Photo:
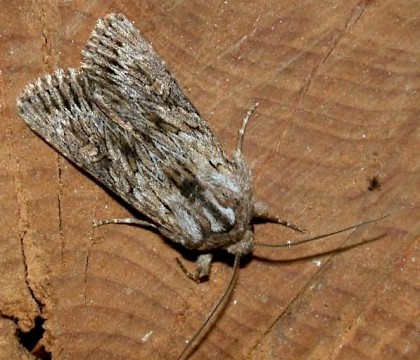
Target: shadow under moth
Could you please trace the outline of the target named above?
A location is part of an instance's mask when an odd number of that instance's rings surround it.
[[[58,70],[27,86],[17,101],[18,112],[32,130],[67,158],[86,171],[142,214],[146,220],[129,218],[100,221],[94,224],[122,223],[154,228],[164,237],[189,249],[198,251],[196,273],[190,273],[182,266],[183,271],[190,277],[197,281],[209,275],[213,251],[221,248],[234,256],[233,274],[227,289],[179,356],[181,360],[189,358],[201,339],[209,330],[232,293],[237,279],[241,257],[252,252],[255,245],[278,247],[289,247],[339,233],[376,220],[367,221],[340,230],[292,243],[272,245],[255,243],[253,237],[253,223],[256,219],[280,224],[298,231],[302,229],[269,213],[265,204],[254,199],[251,182],[251,173],[243,158],[241,149],[246,125],[256,106],[252,107],[244,118],[233,158],[228,157],[206,122],[184,94],[162,60],[131,22],[121,14],[110,14],[98,21],[82,54],[83,58],[80,69]]]

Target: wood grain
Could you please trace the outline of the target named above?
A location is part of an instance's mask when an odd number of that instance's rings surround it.
[[[415,359],[419,352],[420,336],[419,298],[419,141],[420,87],[418,1],[237,1],[207,2],[202,0],[180,1],[47,1],[34,2],[25,0],[18,2],[0,1],[2,42],[0,84],[1,109],[0,156],[2,187],[0,202],[0,290],[0,359],[35,357],[19,343],[17,334],[28,332],[40,318],[45,329],[32,353],[46,359],[176,359],[187,341],[225,288],[231,274],[231,259],[222,257],[215,264],[209,281],[198,286],[184,276],[174,260],[176,256],[193,258],[150,231],[117,225],[94,229],[91,220],[128,215],[128,209],[35,136],[16,115],[15,99],[25,84],[58,67],[78,67],[81,50],[98,18],[110,12],[123,12],[136,23],[168,65],[189,97],[209,122],[227,151],[233,151],[240,122],[250,105],[258,99],[260,106],[249,126],[245,142],[245,156],[253,170],[255,196],[268,202],[273,212],[308,229],[309,235],[322,233],[390,213],[385,220],[330,239],[291,250],[255,249],[254,258],[244,262],[232,301],[191,359]],[[257,225],[255,241],[277,243],[300,238],[291,231],[271,225]],[[381,187],[369,190],[370,180],[376,177]],[[330,253],[333,249],[362,243],[348,250]]]

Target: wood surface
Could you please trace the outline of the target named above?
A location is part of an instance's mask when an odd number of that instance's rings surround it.
[[[81,59],[80,52],[99,17],[111,12],[124,12],[153,44],[193,103],[210,124],[227,151],[232,154],[242,117],[256,100],[261,103],[248,128],[243,152],[253,172],[255,197],[265,200],[273,212],[308,229],[308,235],[320,234],[389,213],[384,220],[329,239],[288,250],[256,248],[253,256],[246,259],[241,269],[238,285],[228,306],[207,337],[201,343],[191,359],[416,359],[419,353],[420,333],[419,227],[420,2],[413,0],[362,1],[358,0],[314,1],[289,0],[251,1],[127,1],[0,1],[0,153],[1,179],[0,206],[0,359],[176,359],[189,339],[224,290],[232,273],[232,258],[217,257],[209,281],[198,285],[186,278],[174,259],[179,256],[190,269],[195,256],[171,245],[152,231],[126,226],[92,227],[92,220],[128,216],[129,209],[34,135],[16,113],[15,99],[25,84],[59,67],[77,67]],[[256,225],[255,241],[277,243],[301,238],[292,231],[275,225]],[[345,251],[330,251],[342,247],[351,247]]]

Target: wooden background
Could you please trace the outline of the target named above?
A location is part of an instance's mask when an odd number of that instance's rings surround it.
[[[147,230],[124,226],[92,227],[92,220],[128,215],[128,209],[36,137],[16,114],[15,99],[25,84],[58,67],[77,67],[81,59],[80,52],[98,18],[110,12],[124,12],[153,44],[189,97],[209,123],[227,151],[232,154],[241,120],[253,101],[262,103],[249,126],[243,151],[253,171],[255,196],[268,202],[273,212],[308,229],[310,234],[318,234],[390,213],[387,219],[339,236],[292,250],[255,249],[254,257],[244,264],[231,303],[191,359],[415,359],[420,344],[419,216],[420,2],[416,0],[363,1],[359,0],[313,1],[297,0],[159,1],[4,1],[0,1],[0,105],[0,159],[1,173],[0,212],[0,359],[53,359],[175,359],[227,285],[232,271],[230,258],[215,262],[209,282],[198,285],[185,278],[174,258],[189,256]],[[255,230],[256,241],[277,243],[299,238],[294,232],[274,225],[258,225]],[[331,249],[372,240],[349,251],[327,253]],[[372,178],[379,180],[379,188],[368,189]]]

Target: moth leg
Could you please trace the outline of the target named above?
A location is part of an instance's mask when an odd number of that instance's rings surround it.
[[[277,215],[270,214],[267,206],[264,202],[258,201],[254,201],[253,208],[253,218],[256,219],[260,219],[266,222],[275,223],[292,229],[296,231],[303,232],[301,233],[305,232],[305,229],[299,226],[289,222],[285,220],[280,219]]]
[[[210,271],[213,255],[209,253],[210,254],[203,254],[199,255],[196,261],[196,269],[194,273],[190,272],[184,265],[180,260],[179,258],[176,258],[177,261],[182,270],[187,277],[196,282],[201,282],[204,278],[208,278]]]
[[[108,219],[97,221],[99,220],[94,220],[93,222],[93,226],[96,227],[109,224],[122,224],[135,225],[139,226],[146,227],[156,228],[156,225],[147,221],[141,220],[134,218],[121,218],[117,219]]]
[[[241,154],[242,152],[242,148],[246,127],[250,118],[255,111],[259,104],[257,101],[248,111],[244,119],[243,119],[241,127],[238,133],[238,137],[237,144],[236,152],[237,154]]]

